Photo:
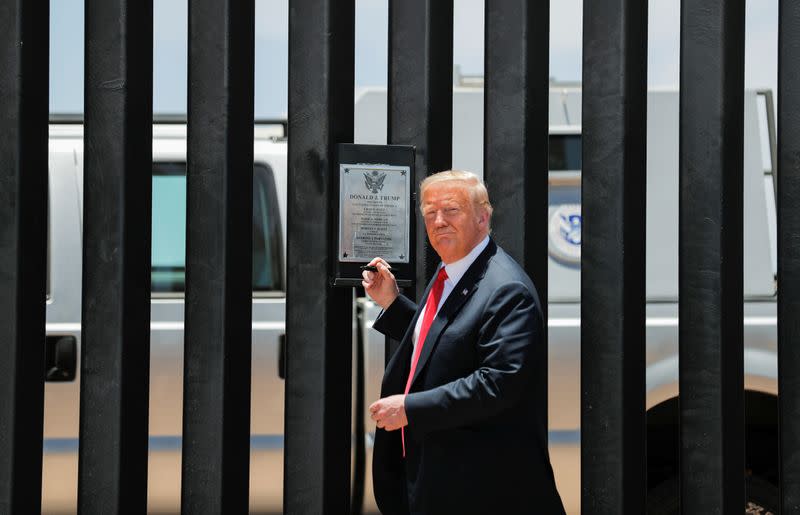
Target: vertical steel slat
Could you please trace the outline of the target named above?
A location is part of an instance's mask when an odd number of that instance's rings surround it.
[[[686,514],[725,513],[741,512],[744,506],[743,280],[743,168],[744,0],[683,0],[681,6],[680,156],[679,261],[679,347],[681,512]]]
[[[0,3],[0,128],[2,134],[0,141],[0,513],[39,513],[41,504],[42,440],[44,377],[47,201],[49,4],[45,1],[16,0]]]
[[[152,166],[152,1],[88,0],[85,6],[85,93],[82,329],[79,470],[78,503],[81,514],[108,514],[146,511],[147,479],[150,289],[151,178],[149,172]]]
[[[203,513],[248,513],[252,310],[252,220],[254,105],[254,45],[255,13],[253,0],[190,0],[189,8],[186,287],[184,363],[182,495],[182,512],[186,514]]]
[[[336,222],[330,208],[335,174],[335,144],[353,142],[353,107],[355,28],[355,0],[291,0],[289,19],[289,129],[288,158],[287,329],[285,403],[284,512],[288,514],[340,514],[349,512],[351,438],[352,288],[332,288],[330,280],[336,244],[331,227]]]
[[[451,168],[452,159],[452,93],[453,71],[453,0],[389,0],[388,120],[388,140],[390,144],[411,145],[416,147],[416,175],[413,179],[417,185],[428,175]],[[417,273],[415,289],[416,298],[421,296],[440,260],[427,241],[423,217],[417,218],[416,240],[416,255]]]
[[[582,511],[589,514],[645,513],[646,466],[645,379],[645,244],[647,77],[647,2],[624,0],[596,0],[584,4],[583,54],[582,163],[581,364],[581,457]]]
[[[535,6],[526,0],[500,0],[485,3],[484,171],[484,177],[494,208],[492,219],[492,237],[524,267],[536,285],[544,316],[544,342],[547,342],[548,193],[549,83],[549,1],[538,2]],[[547,373],[538,377],[537,392],[543,425],[547,424]],[[536,361],[547,364],[547,345],[540,345]]]
[[[501,0],[486,3],[485,12],[484,169],[484,176],[495,208],[492,221],[492,237],[522,265],[534,280],[543,304],[546,298],[547,275],[548,151],[549,119],[549,1],[539,2],[534,6],[523,0]]]
[[[779,5],[778,118],[778,172],[777,176],[778,242],[778,367],[781,453],[780,466],[781,514],[800,514],[800,316],[800,238],[800,129],[800,2],[782,0]]]

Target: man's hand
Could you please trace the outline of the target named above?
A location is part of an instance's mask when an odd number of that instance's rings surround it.
[[[376,422],[377,427],[390,431],[396,430],[408,425],[408,421],[406,417],[404,406],[405,395],[397,394],[381,399],[372,404],[369,408],[371,414],[371,418]]]
[[[382,258],[377,257],[370,261],[369,265],[377,267],[378,272],[362,271],[362,285],[369,296],[373,300],[385,310],[389,307],[399,294],[399,290],[394,275],[392,274],[388,265]]]

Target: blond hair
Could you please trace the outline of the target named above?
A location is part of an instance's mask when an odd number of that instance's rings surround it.
[[[491,219],[493,208],[489,200],[488,190],[482,180],[475,174],[469,171],[457,170],[446,170],[428,176],[420,183],[420,210],[422,207],[422,200],[426,189],[432,185],[445,182],[461,182],[469,192],[473,202],[476,208],[482,208],[486,210]]]

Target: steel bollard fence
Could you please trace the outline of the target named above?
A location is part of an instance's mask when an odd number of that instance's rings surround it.
[[[182,474],[181,513],[248,513],[250,446],[250,394],[252,294],[252,237],[255,2],[251,0],[190,0],[189,5],[189,53],[186,203],[187,211]]]
[[[583,159],[582,177],[581,322],[581,458],[582,510],[586,513],[644,513],[646,483],[645,436],[645,238],[647,98],[646,85],[647,51],[647,3],[609,0],[584,3],[583,105],[582,124]]]
[[[152,168],[152,1],[86,1],[85,78],[85,132],[83,244],[82,328],[78,509],[83,515],[146,512],[147,494],[148,401],[149,393],[151,181],[148,173],[141,172]]]
[[[40,512],[44,389],[42,364],[44,360],[45,325],[47,208],[48,85],[49,4],[45,1],[3,2],[0,6],[0,137],[0,513],[35,513]]]

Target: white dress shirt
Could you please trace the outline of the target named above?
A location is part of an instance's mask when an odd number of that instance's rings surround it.
[[[444,282],[442,294],[437,307],[437,314],[456,285],[484,249],[488,246],[489,240],[488,235],[478,244],[464,257],[452,263],[440,265],[434,275],[438,274],[440,268],[444,266],[448,277]],[[412,342],[415,348],[427,306],[424,305],[416,323],[413,335]],[[422,301],[427,303],[427,297]],[[413,352],[412,354],[412,363],[413,361]]]

